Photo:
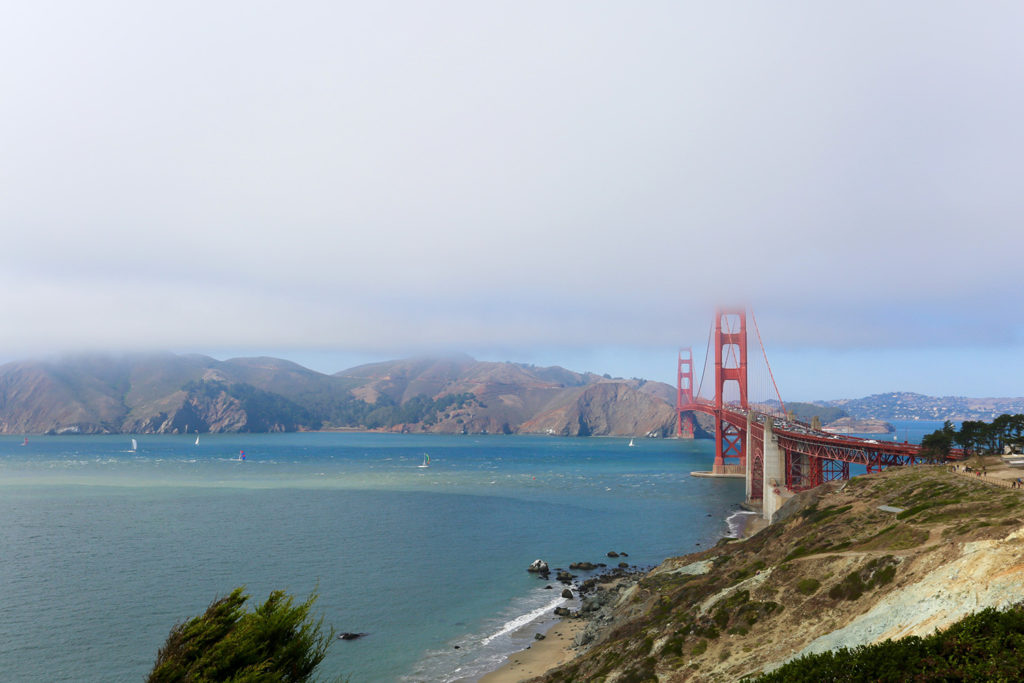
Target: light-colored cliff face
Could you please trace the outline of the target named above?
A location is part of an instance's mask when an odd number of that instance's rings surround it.
[[[666,561],[639,583],[595,643],[572,663],[578,680],[599,676],[613,677],[632,671],[656,676],[662,681],[734,681],[772,669],[802,654],[861,645],[912,635],[926,635],[987,607],[1004,608],[1020,600],[1024,592],[1024,490],[1005,489],[950,473],[941,467],[920,467],[855,478],[844,486],[834,483],[802,495],[803,508],[745,541],[725,542],[704,552]],[[571,681],[556,670],[546,681]],[[900,515],[878,509],[882,505],[905,509]]]
[[[869,611],[854,618],[842,627],[816,638],[795,656],[913,636],[926,636],[938,629],[946,628],[967,615],[989,607],[1005,608],[1021,600],[1024,587],[1024,526],[1001,540],[985,540],[960,544],[946,557],[921,557],[917,567],[909,567],[905,577],[906,585],[881,597]]]

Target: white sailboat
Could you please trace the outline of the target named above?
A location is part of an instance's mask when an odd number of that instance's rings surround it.
[[[633,438],[631,438],[629,442],[628,447],[633,447],[635,446]]]
[[[200,438],[198,434],[198,432],[195,441],[195,445],[199,445]]]
[[[418,465],[419,468],[428,468],[430,459],[428,453],[423,454],[424,458],[422,464]]]
[[[132,452],[136,452],[137,450],[137,443],[136,439],[132,438],[131,441],[131,446],[130,451]]]

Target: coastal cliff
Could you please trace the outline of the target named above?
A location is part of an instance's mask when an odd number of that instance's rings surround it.
[[[547,682],[588,680],[733,681],[771,671],[800,655],[932,633],[986,607],[1005,608],[1018,602],[1024,585],[1024,493],[953,473],[940,466],[893,470],[832,483],[797,496],[782,510],[786,518],[743,540],[723,539],[715,548],[665,561],[635,584],[602,596],[605,604],[577,638],[578,657],[534,680]]]

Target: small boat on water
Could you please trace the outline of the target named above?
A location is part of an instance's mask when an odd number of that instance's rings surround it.
[[[199,445],[200,438],[198,434],[197,435],[195,441],[195,445]]]
[[[133,452],[137,452],[138,446],[136,439],[132,438],[131,441],[131,446],[130,451]]]
[[[628,447],[635,447],[634,441],[632,437],[629,442]]]
[[[423,460],[422,464],[418,465],[419,468],[428,468],[429,466],[430,459],[429,454],[425,453],[423,455]]]

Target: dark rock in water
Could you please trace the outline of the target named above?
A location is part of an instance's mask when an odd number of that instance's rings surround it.
[[[576,576],[566,571],[559,571],[556,576],[556,580],[565,583],[570,583],[574,577]]]
[[[568,608],[564,607],[556,607],[554,611],[554,615],[565,617],[570,616],[571,612]]]
[[[629,556],[628,553],[624,552],[620,552],[619,554],[623,557],[627,557]]]
[[[619,553],[615,551],[610,551],[607,553],[607,557],[612,558],[614,558],[619,557]]]
[[[458,645],[456,645],[455,644],[454,649],[459,649],[462,647]]]
[[[571,599],[573,598],[573,594],[571,589],[567,588],[566,588],[561,592],[561,597],[567,599]]]
[[[547,590],[552,590],[553,588],[554,587],[550,585],[546,585],[544,589]]]
[[[626,562],[620,562],[618,565],[619,568],[625,569],[629,567],[629,564]]]
[[[353,640],[361,638],[368,634],[364,633],[344,632],[338,635],[338,639],[343,640]]]
[[[590,562],[578,562],[570,564],[569,568],[571,569],[589,571],[595,569],[599,566]]]
[[[547,563],[540,559],[538,559],[531,563],[527,570],[529,572],[543,574],[549,573],[549,567]]]
[[[539,633],[535,633],[535,637],[534,635],[535,640],[544,640],[546,637],[546,635],[538,632]]]

